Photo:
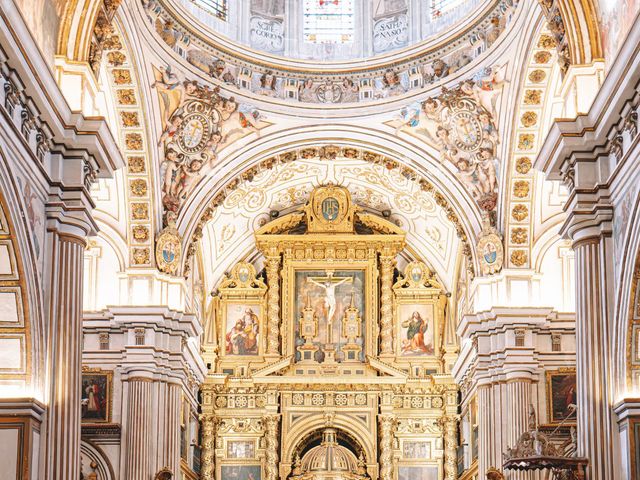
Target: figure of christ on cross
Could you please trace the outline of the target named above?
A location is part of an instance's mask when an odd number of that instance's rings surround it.
[[[333,277],[334,271],[326,271],[326,277],[308,277],[307,281],[323,289],[324,289],[325,296],[324,301],[327,308],[327,344],[332,344],[332,330],[333,318],[335,314],[337,306],[336,293],[336,288],[340,285],[346,283],[353,283],[353,277]]]

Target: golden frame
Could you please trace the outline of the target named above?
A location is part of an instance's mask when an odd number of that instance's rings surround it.
[[[576,369],[572,367],[566,367],[553,370],[548,370],[545,372],[546,382],[546,393],[547,415],[548,424],[553,425],[559,425],[564,419],[556,419],[554,415],[553,404],[553,400],[552,381],[553,377],[563,375],[571,375],[576,376]],[[563,423],[566,425],[577,425],[577,419],[571,419]]]
[[[106,377],[106,402],[105,413],[106,419],[102,420],[86,419],[81,417],[81,423],[85,425],[100,425],[112,423],[112,407],[113,401],[112,397],[113,393],[113,370],[105,370],[98,368],[90,368],[83,365],[81,375],[81,383],[84,379],[85,375],[94,375]]]
[[[408,365],[420,364],[438,370],[442,364],[440,358],[441,352],[442,330],[445,323],[445,315],[443,299],[446,300],[443,288],[437,281],[434,275],[424,263],[416,261],[410,263],[405,267],[404,276],[400,277],[393,287],[394,293],[394,316],[396,323],[394,327],[394,350],[397,363]],[[403,310],[408,305],[414,305],[427,308],[430,312],[433,320],[432,332],[433,352],[424,354],[403,354],[403,341],[404,329],[403,324],[406,314]]]
[[[360,312],[364,328],[364,340],[363,351],[365,356],[376,354],[377,336],[375,339],[373,325],[378,314],[377,270],[374,258],[363,261],[341,262],[329,262],[325,260],[317,261],[298,261],[285,258],[283,269],[283,291],[289,294],[283,296],[283,324],[287,327],[282,331],[283,337],[284,356],[296,355],[295,334],[296,327],[301,313],[295,311],[296,298],[295,277],[297,272],[308,271],[362,271],[365,283],[363,290],[364,298],[364,312]]]
[[[220,305],[220,326],[221,330],[220,339],[220,356],[226,360],[233,359],[240,359],[244,360],[259,359],[263,357],[265,349],[265,338],[264,329],[266,322],[263,320],[266,313],[266,302],[262,299],[257,299],[225,298]],[[228,317],[230,307],[236,305],[246,307],[253,306],[259,308],[258,321],[258,329],[257,354],[247,354],[243,355],[239,354],[227,353],[227,347],[226,336],[229,330]]]
[[[218,340],[220,357],[224,367],[235,367],[238,362],[246,366],[246,362],[252,360],[258,363],[262,361],[266,347],[266,336],[264,331],[266,324],[265,318],[267,311],[266,295],[267,287],[260,279],[256,278],[256,270],[252,264],[245,262],[239,262],[232,268],[230,273],[222,282],[219,288],[217,308],[218,328]],[[258,318],[257,347],[257,354],[239,354],[227,353],[227,345],[226,336],[229,329],[228,316],[230,307],[235,305],[245,307],[253,306],[254,310],[259,310]]]
[[[222,471],[224,467],[255,467],[259,468],[260,474],[260,479],[254,479],[256,480],[260,480],[264,478],[264,467],[263,463],[258,459],[246,459],[247,461],[241,461],[244,459],[232,459],[235,461],[228,461],[216,462],[217,464],[216,468],[217,472],[216,478],[223,480]]]

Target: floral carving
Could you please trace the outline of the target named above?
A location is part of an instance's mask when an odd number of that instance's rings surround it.
[[[511,230],[511,242],[515,244],[525,244],[528,239],[528,234],[527,229],[520,227],[516,227]]]
[[[145,158],[141,156],[129,156],[127,159],[128,166],[128,170],[130,174],[140,174],[145,173],[146,169],[145,162]]]
[[[136,151],[143,150],[143,141],[141,133],[128,133],[125,137],[125,141],[126,149]]]
[[[518,148],[522,150],[532,150],[534,147],[534,142],[535,138],[534,134],[528,133],[524,133],[526,134],[520,134],[518,138]]]
[[[529,89],[525,91],[524,102],[527,105],[538,105],[541,103],[542,91],[537,89]]]
[[[529,213],[528,211],[528,207],[524,204],[518,204],[513,207],[511,214],[513,219],[517,221],[521,221],[527,218]]]
[[[526,198],[529,194],[530,187],[529,186],[529,182],[525,180],[520,180],[513,183],[513,193],[515,197],[522,198]]]
[[[147,181],[143,179],[133,179],[130,184],[130,190],[132,195],[136,197],[141,197],[147,195]]]
[[[535,125],[537,123],[538,117],[537,113],[532,111],[527,111],[522,114],[521,118],[521,122],[524,127],[531,127]]]
[[[133,220],[149,220],[149,208],[147,203],[131,203],[131,214]]]
[[[518,249],[512,251],[510,257],[511,264],[517,267],[520,267],[525,265],[528,259],[528,258],[527,254],[525,250]]]
[[[133,89],[120,89],[116,91],[116,95],[118,104],[123,105],[136,105],[135,93]]]
[[[138,113],[134,111],[121,111],[120,114],[123,127],[136,127],[140,126],[139,118],[138,117]]]
[[[551,53],[545,50],[543,50],[535,53],[534,57],[534,61],[539,64],[544,64],[548,63],[551,58]]]
[[[542,82],[546,78],[546,74],[544,70],[536,69],[532,71],[531,71],[528,77],[530,81],[534,83],[538,83]]]
[[[516,164],[515,168],[518,173],[524,175],[528,174],[532,167],[532,163],[531,160],[527,157],[521,157],[516,160]]]

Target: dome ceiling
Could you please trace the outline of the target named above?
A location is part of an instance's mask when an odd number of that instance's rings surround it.
[[[297,59],[330,62],[377,57],[430,40],[439,35],[455,35],[455,25],[477,21],[478,7],[493,6],[496,2],[491,0],[253,0],[242,2],[230,2],[223,0],[173,0],[182,13],[188,15],[199,22],[215,36],[220,35],[230,40],[268,54]]]
[[[512,21],[517,8],[512,0],[438,0],[434,2],[423,0],[351,0],[350,22],[342,14],[320,15],[321,7],[305,10],[306,1],[274,0],[255,0],[244,2],[228,2],[221,0],[152,0],[141,3],[148,28],[163,42],[186,61],[206,74],[223,82],[261,95],[308,103],[347,103],[368,101],[398,95],[434,84],[463,68],[492,46]],[[309,0],[338,8],[344,0],[335,1]],[[326,21],[350,25],[342,30],[327,27]],[[438,4],[443,12],[434,9]]]

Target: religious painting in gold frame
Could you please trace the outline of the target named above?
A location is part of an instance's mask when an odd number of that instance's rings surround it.
[[[371,259],[366,261],[340,262],[286,260],[283,272],[283,285],[285,322],[288,339],[284,344],[288,350],[287,355],[293,355],[297,362],[303,359],[298,347],[306,343],[312,343],[314,348],[309,359],[323,363],[332,352],[326,350],[327,345],[331,344],[335,346],[335,360],[339,362],[355,361],[364,362],[366,355],[374,353],[375,346],[372,337],[372,319],[377,317],[377,293],[375,287],[375,261]],[[317,325],[316,334],[307,341],[301,333],[300,327],[305,308],[311,308]],[[350,340],[345,330],[344,320],[351,305],[356,309],[361,333]],[[328,330],[327,316],[331,313],[331,331]],[[353,353],[348,353],[350,344]]]
[[[224,279],[219,288],[219,318],[221,319],[219,337],[220,352],[223,359],[232,361],[250,358],[256,359],[264,355],[265,343],[263,329],[266,323],[264,319],[266,308],[265,295],[267,288],[263,281],[256,276],[255,268],[251,263],[239,262],[232,269],[229,275]]]
[[[576,409],[571,407],[571,405],[577,405],[576,370],[573,368],[563,368],[546,372],[546,385],[547,405],[548,419],[550,424],[558,424],[564,421],[564,424],[576,424],[577,420]]]
[[[412,363],[420,361],[434,362],[440,351],[441,328],[444,323],[444,293],[442,288],[426,265],[422,262],[414,261],[406,266],[404,272],[394,286],[395,348],[396,356],[398,361]]]
[[[94,424],[95,423],[111,423],[112,408],[113,372],[109,370],[104,370],[97,368],[93,368],[83,367],[82,371],[81,410],[81,419],[82,423]]]

